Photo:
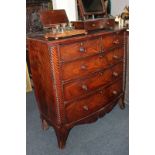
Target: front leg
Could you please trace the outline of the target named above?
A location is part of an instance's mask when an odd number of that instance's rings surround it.
[[[125,107],[125,95],[123,95],[120,99],[119,104],[121,110],[122,108],[122,111]]]
[[[54,127],[57,138],[58,145],[60,149],[63,149],[65,146],[68,135],[70,131],[70,127],[69,129],[65,127],[57,127],[59,128]]]
[[[43,119],[42,122],[42,129],[44,130],[48,130],[49,128],[49,126],[46,120]]]

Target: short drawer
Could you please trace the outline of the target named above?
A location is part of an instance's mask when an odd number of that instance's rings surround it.
[[[106,89],[106,90],[108,93],[108,95],[109,101],[114,99],[115,98],[123,92],[123,79],[120,80],[116,82]]]
[[[85,76],[90,73],[97,71],[97,70],[107,68],[108,65],[107,60],[105,56],[101,54],[97,55],[96,55],[92,57],[91,57],[76,61],[67,63],[64,63],[62,66],[62,76],[63,80],[68,80],[81,77],[81,76]]]
[[[107,60],[109,65],[111,65],[115,64],[120,61],[123,60],[124,56],[124,47],[119,47],[121,48],[116,48],[111,51],[108,52],[105,56]]]
[[[95,53],[99,53],[101,50],[101,38],[95,38],[93,39],[80,42],[76,43],[78,42],[72,44],[62,45],[60,46],[60,50],[61,60],[63,61],[67,61],[79,58],[84,57],[95,54]]]
[[[122,31],[115,33],[114,34],[110,34],[103,36],[102,40],[103,50],[106,51],[110,49],[111,48],[113,48],[120,45],[124,43],[124,32],[120,32]]]
[[[70,83],[64,85],[64,99],[67,101],[75,98],[85,94],[89,93],[89,92],[99,88],[102,86],[103,86],[114,80],[115,80],[121,76],[122,76],[123,72],[123,64],[122,62],[110,68],[105,70],[106,71],[102,71],[95,73],[92,77],[88,77],[85,79],[80,80]]]
[[[89,21],[88,23],[88,20],[85,24],[84,22],[85,26],[84,24],[85,29],[90,30],[102,29],[105,28],[106,24],[104,21],[97,20],[99,21]]]
[[[104,107],[106,105],[111,101],[117,97],[122,93],[122,79],[113,84],[107,88],[103,90],[99,91],[93,95],[81,100],[76,101],[71,103],[72,104],[66,105],[66,114],[67,122],[69,123],[80,120],[81,119],[88,116]]]

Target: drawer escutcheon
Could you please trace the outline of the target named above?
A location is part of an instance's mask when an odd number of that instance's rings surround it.
[[[85,48],[84,47],[80,47],[79,50],[81,53],[85,52]]]

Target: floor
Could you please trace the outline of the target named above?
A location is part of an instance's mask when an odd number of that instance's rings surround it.
[[[111,113],[108,114],[94,123],[87,125],[80,125],[73,128],[70,133],[67,141],[66,148],[63,150],[58,149],[56,137],[53,128],[51,128],[47,131],[43,131],[41,127],[40,122],[38,110],[34,96],[34,92],[31,92],[26,94],[27,102],[27,121],[26,119],[27,127],[27,155],[128,155],[129,153],[129,109],[128,104],[124,110],[122,110],[117,106],[113,109]]]

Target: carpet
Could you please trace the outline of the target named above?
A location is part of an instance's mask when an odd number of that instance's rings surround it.
[[[26,147],[27,155],[128,155],[129,153],[129,107],[127,104],[125,109],[121,110],[118,105],[109,113],[94,123],[76,126],[71,130],[69,135],[67,141],[65,149],[62,150],[58,149],[56,136],[53,128],[51,126],[48,131],[43,131],[41,127],[40,118],[35,98],[33,92],[31,92],[26,94],[26,111],[27,109],[26,124],[27,122],[26,128],[27,132],[26,137]]]

